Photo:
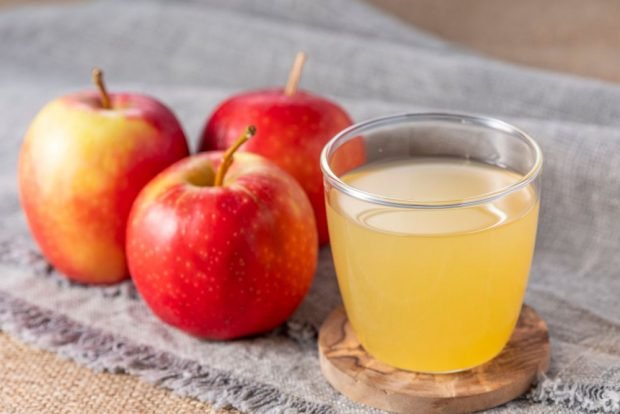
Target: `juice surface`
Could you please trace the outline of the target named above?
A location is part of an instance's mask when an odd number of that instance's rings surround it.
[[[332,249],[341,292],[349,319],[365,349],[377,358],[395,367],[422,372],[449,372],[463,370],[482,364],[497,355],[507,342],[517,321],[528,277],[535,241],[539,202],[535,188],[531,185],[492,202],[471,207],[435,210],[401,209],[376,205],[358,200],[332,189],[327,192],[328,217]],[[370,193],[413,201],[457,201],[502,189],[518,181],[522,176],[509,170],[471,161],[435,158],[410,158],[410,159],[369,164],[346,174],[342,179],[351,186]]]

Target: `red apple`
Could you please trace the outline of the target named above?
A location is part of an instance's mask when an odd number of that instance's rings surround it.
[[[243,150],[259,154],[269,159],[296,178],[307,194],[312,204],[317,223],[320,245],[328,242],[328,235],[324,199],[323,180],[319,162],[321,150],[332,137],[352,123],[351,119],[341,106],[325,98],[296,88],[303,62],[303,55],[298,55],[286,89],[278,88],[252,91],[233,96],[220,104],[208,120],[202,134],[200,146],[200,151],[221,150],[229,147],[248,124],[255,124],[261,134],[246,144]]]
[[[128,224],[127,242],[128,262],[136,287],[152,311],[165,322],[196,336],[213,339],[230,339],[267,331],[284,322],[299,304],[309,289],[316,268],[318,244],[312,208],[303,190],[291,176],[263,157],[247,153],[237,153],[232,163],[232,154],[253,132],[249,128],[243,137],[225,153],[213,152],[196,155],[178,162],[161,173],[143,189],[133,207]]]
[[[133,201],[144,185],[159,172],[176,161],[188,155],[186,138],[179,123],[171,111],[155,99],[142,95],[126,93],[106,94],[100,71],[94,70],[94,78],[100,88],[100,92],[81,92],[59,98],[45,106],[35,118],[28,130],[21,151],[19,163],[19,185],[21,201],[31,230],[43,253],[57,269],[71,279],[84,283],[105,284],[117,282],[129,276],[125,256],[125,241],[126,221]]]

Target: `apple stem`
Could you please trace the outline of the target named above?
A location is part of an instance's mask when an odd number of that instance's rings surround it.
[[[253,136],[256,134],[256,127],[253,125],[249,125],[243,133],[232,146],[227,149],[223,156],[222,161],[220,165],[217,170],[215,179],[214,184],[215,187],[222,185],[224,180],[225,175],[233,162],[233,155],[239,148],[241,146]]]
[[[296,93],[303,69],[307,57],[306,53],[302,52],[297,52],[293,65],[290,71],[287,83],[285,89],[285,95],[290,96],[294,95]]]
[[[92,70],[92,81],[96,86],[100,94],[101,104],[104,109],[111,109],[112,107],[110,98],[105,86],[103,79],[103,71],[97,67]]]

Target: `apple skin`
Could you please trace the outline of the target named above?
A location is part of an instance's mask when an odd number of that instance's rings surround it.
[[[323,179],[320,167],[320,154],[325,144],[339,132],[352,124],[350,116],[337,104],[320,96],[300,90],[289,96],[281,88],[252,91],[233,96],[219,105],[208,120],[201,135],[200,151],[223,150],[229,147],[248,124],[254,124],[260,133],[244,145],[243,150],[259,154],[271,160],[294,177],[301,185],[310,199],[315,215],[318,228],[319,240],[321,246],[329,242],[324,200]]]
[[[154,99],[143,95],[124,93],[110,94],[112,109],[103,109],[97,92],[81,92],[56,99],[44,107],[34,119],[27,132],[21,150],[18,169],[20,198],[31,231],[46,258],[62,273],[72,280],[92,284],[111,284],[129,277],[125,254],[126,221],[133,201],[144,185],[159,172],[176,161],[188,155],[187,141],[178,120],[168,108]]]
[[[152,311],[165,322],[195,336],[203,338],[223,340],[251,335],[271,330],[286,320],[300,304],[312,282],[317,263],[318,246],[316,228],[311,206],[303,190],[293,178],[267,159],[250,153],[237,153],[222,186],[213,187],[215,172],[221,161],[223,152],[209,152],[190,157],[175,164],[161,173],[145,187],[134,204],[128,224],[127,245],[129,267],[136,287]]]

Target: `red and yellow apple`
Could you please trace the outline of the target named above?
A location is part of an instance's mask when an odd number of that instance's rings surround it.
[[[200,146],[200,151],[221,150],[228,148],[248,124],[254,124],[261,133],[241,149],[258,154],[271,160],[294,177],[302,186],[311,202],[316,218],[320,244],[326,244],[329,239],[327,227],[322,174],[319,165],[321,150],[332,137],[352,123],[351,119],[344,109],[337,104],[321,96],[297,89],[304,58],[302,53],[297,58],[290,75],[287,87],[246,92],[234,96],[221,103],[207,121],[202,134]]]
[[[231,339],[267,331],[281,324],[298,306],[310,287],[316,267],[318,245],[316,228],[311,206],[302,188],[291,176],[263,157],[248,153],[237,153],[232,159],[232,154],[254,131],[249,127],[244,134],[226,153],[210,152],[196,155],[178,162],[161,173],[142,190],[133,207],[127,228],[127,250],[129,267],[136,287],[152,311],[165,322],[196,336],[213,339]]]
[[[119,93],[108,94],[103,85],[100,72],[93,72],[101,92],[81,92],[59,98],[46,105],[38,114],[27,131],[19,159],[19,181],[20,197],[30,228],[44,255],[61,272],[71,279],[84,283],[105,284],[117,282],[129,276],[125,254],[126,221],[133,201],[144,185],[159,172],[176,161],[188,155],[188,146],[182,129],[173,112],[153,98],[137,94]]]

